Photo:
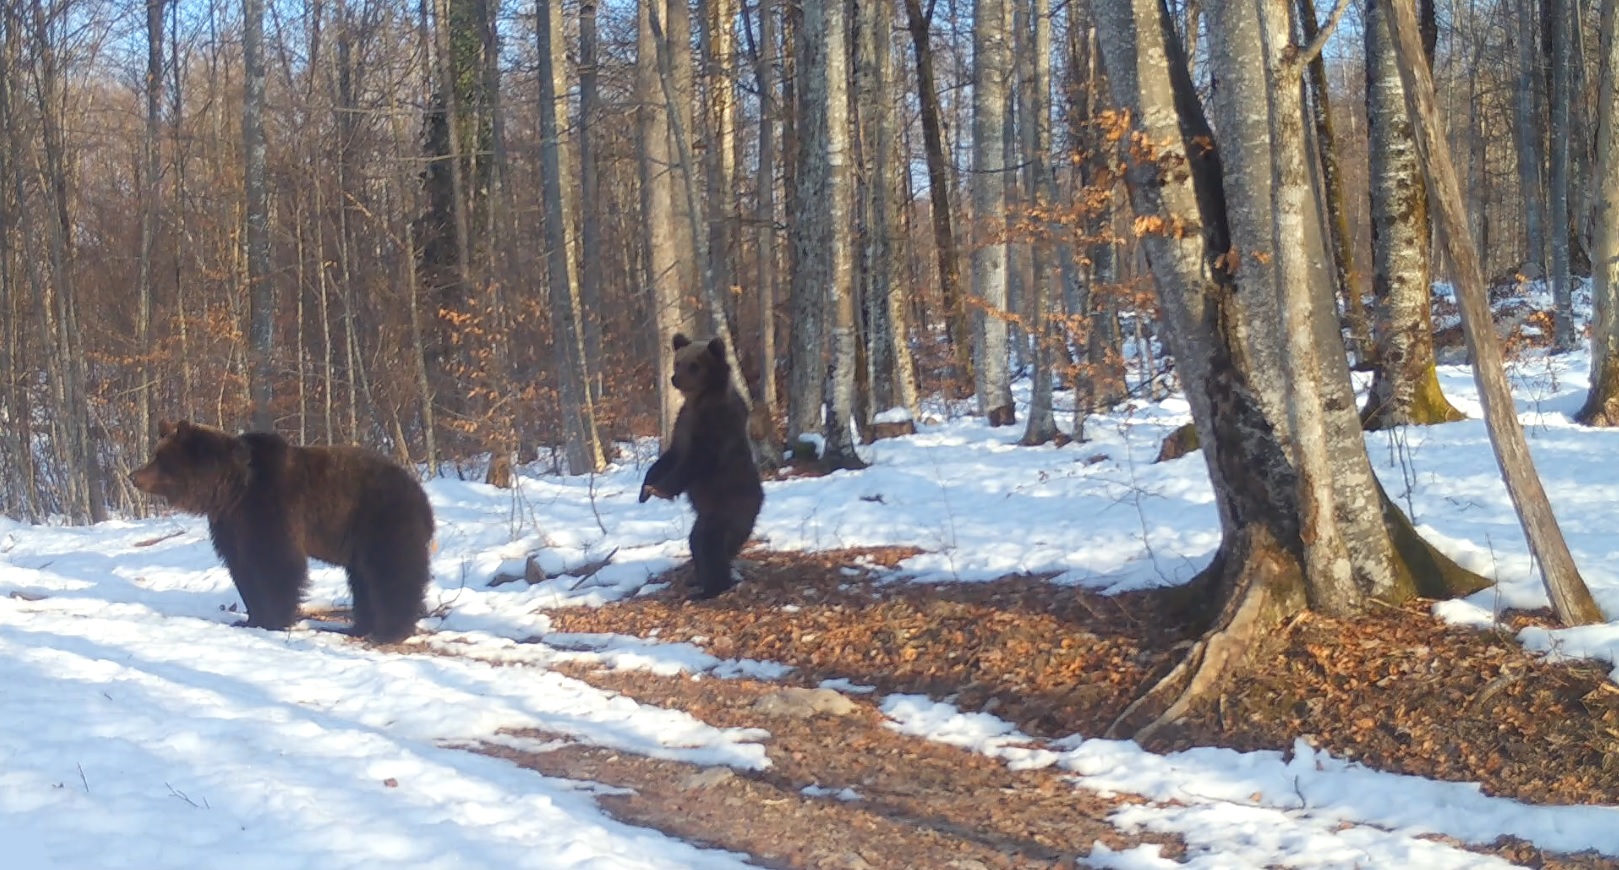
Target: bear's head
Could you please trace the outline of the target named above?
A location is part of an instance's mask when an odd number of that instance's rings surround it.
[[[688,400],[701,395],[726,391],[730,385],[730,368],[725,356],[725,346],[722,339],[714,338],[705,343],[694,343],[683,334],[678,333],[673,337],[672,346],[675,352],[672,384]]]
[[[154,448],[150,461],[130,474],[130,481],[142,492],[164,499],[177,510],[195,514],[207,514],[225,509],[237,500],[246,481],[251,453],[245,441],[222,430],[181,420],[176,423],[164,421],[159,424],[160,439]]]

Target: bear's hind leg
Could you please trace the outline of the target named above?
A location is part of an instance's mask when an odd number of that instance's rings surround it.
[[[699,515],[693,526],[689,539],[689,543],[693,559],[695,591],[692,596],[696,600],[712,599],[730,589],[733,585],[730,574],[730,560],[727,553],[727,526],[713,518]]]
[[[399,546],[387,541],[363,554],[363,562],[350,570],[351,582],[355,581],[355,634],[380,644],[399,642],[412,635],[422,614],[425,591],[431,578],[426,544]]]

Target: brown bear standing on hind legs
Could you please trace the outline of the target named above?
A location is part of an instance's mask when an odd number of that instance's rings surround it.
[[[723,340],[716,338],[704,343],[694,343],[681,333],[672,338],[675,355],[672,383],[681,393],[684,401],[676,419],[669,447],[646,472],[639,499],[643,503],[650,497],[675,498],[684,492],[697,515],[689,539],[697,589],[693,598],[710,599],[731,588],[731,563],[750,535],[763,502],[763,488],[747,433],[748,407],[732,383]]]
[[[296,620],[310,556],[346,569],[353,602],[353,634],[379,644],[400,641],[413,632],[430,578],[429,557],[435,522],[426,494],[414,476],[381,454],[360,447],[298,447],[273,433],[230,434],[219,429],[185,422],[159,424],[160,439],[149,462],[129,475],[137,489],[162,498],[179,511],[207,516],[215,550],[224,561],[246,607],[246,626],[283,631]]]

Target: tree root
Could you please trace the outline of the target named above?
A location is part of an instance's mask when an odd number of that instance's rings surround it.
[[[1132,737],[1140,743],[1185,716],[1197,703],[1214,698],[1227,678],[1248,660],[1255,647],[1270,628],[1303,611],[1304,601],[1301,565],[1296,555],[1286,551],[1267,535],[1247,529],[1231,547],[1232,553],[1219,553],[1200,580],[1208,583],[1211,592],[1229,588],[1221,614],[1174,668],[1138,696],[1110,725],[1104,735],[1110,738]]]

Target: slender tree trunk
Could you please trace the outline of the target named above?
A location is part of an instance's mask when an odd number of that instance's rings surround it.
[[[536,5],[539,102],[540,169],[545,236],[545,257],[552,331],[560,391],[560,408],[566,435],[565,455],[570,473],[597,472],[606,464],[597,433],[584,351],[579,298],[572,253],[575,249],[563,191],[560,134],[558,116],[559,93],[557,71],[562,54],[561,5],[542,0]]]
[[[929,185],[929,198],[934,244],[938,261],[940,294],[945,308],[947,335],[955,355],[958,395],[966,396],[975,382],[969,320],[960,285],[960,266],[952,215],[950,170],[943,139],[942,111],[938,96],[931,43],[932,5],[925,14],[919,0],[905,0],[908,27],[916,56],[918,96]]]
[[[1373,430],[1395,426],[1436,424],[1466,419],[1442,394],[1436,372],[1431,319],[1431,264],[1428,201],[1394,49],[1385,19],[1373,1],[1366,10],[1367,101],[1373,264],[1373,292],[1378,304],[1374,377],[1362,418],[1365,428]]]
[[[640,0],[636,69],[636,100],[639,117],[640,193],[646,251],[646,286],[650,289],[656,342],[659,391],[663,438],[667,440],[681,401],[665,375],[674,367],[668,338],[678,332],[695,332],[685,301],[687,294],[677,248],[677,214],[674,209],[674,187],[668,110],[663,96],[658,57],[659,47],[652,26],[652,6],[664,0]]]
[[[263,115],[265,99],[265,60],[263,54],[263,34],[264,0],[244,0],[243,61],[244,65],[243,142],[245,190],[244,231],[249,322],[248,336],[249,390],[252,407],[252,427],[259,431],[272,431],[275,426],[272,406],[273,350],[276,295],[271,274],[266,156]]]
[[[1057,206],[1056,188],[1050,163],[1051,137],[1050,87],[1052,42],[1050,0],[1013,0],[1025,5],[1030,54],[1018,60],[1025,73],[1021,87],[1024,95],[1020,134],[1031,205],[1042,230],[1032,247],[1033,281],[1029,291],[1029,330],[1033,357],[1031,395],[1027,424],[1021,442],[1026,445],[1044,444],[1060,436],[1053,404],[1054,362],[1060,358],[1062,339],[1053,314],[1059,252],[1054,241],[1062,236],[1062,228],[1048,217]]]
[[[1619,73],[1619,41],[1616,37],[1616,10],[1619,0],[1602,0],[1600,24],[1602,54],[1599,79],[1597,157],[1593,186],[1597,194],[1591,254],[1592,264],[1592,291],[1595,315],[1591,339],[1590,392],[1576,419],[1583,424],[1608,427],[1619,425],[1619,126],[1619,88],[1614,80]]]
[[[836,281],[831,220],[832,172],[828,124],[826,3],[839,0],[814,0],[801,4],[802,17],[796,24],[794,89],[797,99],[795,132],[797,151],[788,235],[793,254],[787,436],[795,458],[803,458],[802,436],[823,431],[826,382],[825,316],[831,297],[827,290]]]
[[[1005,141],[1009,122],[1007,80],[1011,60],[1008,54],[1005,0],[974,0],[972,134],[973,174],[971,178],[974,229],[971,267],[976,385],[979,409],[993,427],[1016,423],[1008,367],[1008,246],[1006,242],[1007,192]]]
[[[1537,107],[1536,47],[1538,42],[1533,24],[1532,0],[1514,0],[1517,11],[1516,20],[1517,30],[1515,40],[1518,53],[1518,80],[1515,95],[1515,129],[1519,181],[1523,200],[1527,250],[1524,261],[1526,274],[1531,278],[1544,276],[1546,263],[1545,207],[1544,196],[1541,120]]]
[[[1472,358],[1485,420],[1502,474],[1533,554],[1539,562],[1549,598],[1560,620],[1569,626],[1603,619],[1569,552],[1532,461],[1505,376],[1477,252],[1472,250],[1460,190],[1439,123],[1433,80],[1425,64],[1413,0],[1378,0],[1381,10],[1388,15],[1398,55],[1401,76],[1425,172],[1431,201],[1437,205],[1442,239],[1454,269],[1465,337]]]
[[[776,120],[778,106],[775,89],[775,70],[777,55],[774,0],[759,0],[759,43],[755,53],[755,76],[759,97],[758,161],[756,179],[756,279],[761,325],[759,344],[761,371],[755,401],[763,405],[768,419],[774,419],[778,398],[776,370],[775,323],[776,275],[778,266],[776,216]]]
[[[153,259],[160,194],[159,185],[159,142],[164,79],[163,72],[164,18],[168,0],[146,0],[147,66],[144,82],[145,102],[145,121],[141,150],[141,220],[137,275],[137,309],[135,347],[144,355],[152,347],[153,289]],[[152,363],[141,365],[137,375],[136,393],[135,450],[137,456],[147,456],[151,453],[152,415]],[[144,498],[137,496],[137,505],[144,505]]]
[[[1354,238],[1351,233],[1349,214],[1332,115],[1325,61],[1320,53],[1307,65],[1311,113],[1319,156],[1336,282],[1345,307],[1345,320],[1349,329],[1351,346],[1358,363],[1364,363],[1372,347],[1372,330],[1361,288],[1361,273],[1355,258]],[[1314,0],[1298,0],[1303,38],[1307,43],[1316,39],[1319,29]]]
[[[1550,0],[1546,5],[1550,13],[1548,24],[1552,48],[1551,57],[1550,126],[1549,277],[1554,307],[1554,348],[1560,351],[1573,350],[1579,340],[1574,331],[1572,309],[1572,277],[1570,273],[1570,160],[1571,46],[1574,36],[1569,26],[1575,0]]]
[[[824,108],[812,108],[811,112],[824,113],[828,193],[825,213],[830,239],[830,282],[827,286],[831,319],[829,350],[832,373],[826,410],[824,466],[834,469],[862,468],[866,464],[856,455],[854,434],[857,356],[854,226],[854,188],[850,155],[849,81],[850,67],[846,22],[847,3],[842,0],[810,0],[804,4],[806,30],[818,24],[823,28],[824,63],[818,70],[825,80],[813,82],[813,89],[824,96]]]
[[[581,198],[580,241],[584,256],[580,258],[579,293],[586,367],[592,401],[601,401],[603,388],[601,311],[603,303],[602,268],[603,234],[599,202],[602,194],[598,177],[596,149],[596,126],[600,115],[597,6],[596,0],[583,0],[580,5],[580,45],[579,66],[580,88],[578,134]]]

